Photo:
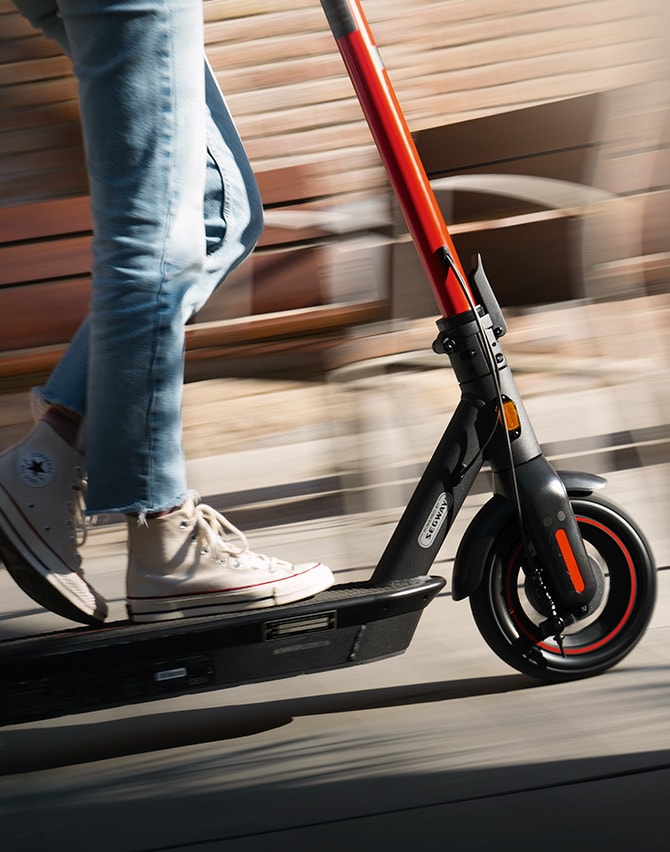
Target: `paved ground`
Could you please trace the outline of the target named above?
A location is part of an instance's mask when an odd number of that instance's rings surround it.
[[[454,603],[446,590],[429,608],[406,655],[369,666],[181,698],[154,704],[0,729],[0,820],[4,848],[16,852],[38,850],[228,850],[377,848],[482,850],[497,849],[666,849],[665,794],[670,777],[670,570],[661,570],[659,602],[650,629],[636,650],[618,667],[602,677],[572,684],[538,687],[497,660],[477,634],[466,602]],[[427,455],[431,451],[457,398],[449,370],[433,369],[434,357],[422,352],[349,369],[321,383],[207,382],[186,388],[186,438],[192,486],[251,532],[254,547],[298,559],[316,556],[330,562],[340,580],[363,575],[375,563]],[[594,308],[574,307],[513,318],[506,348],[542,444],[558,466],[606,473],[609,493],[643,525],[662,569],[670,565],[670,403],[668,395],[668,297]],[[86,546],[87,573],[111,602],[113,616],[123,614],[123,529],[103,524],[92,531]],[[64,622],[35,607],[0,572],[0,638],[64,626]],[[486,495],[481,488],[468,501],[434,568],[447,578],[460,532]],[[1,441],[8,444],[25,426],[25,399],[11,398],[2,407]]]

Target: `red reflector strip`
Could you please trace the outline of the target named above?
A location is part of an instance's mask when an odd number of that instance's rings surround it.
[[[556,539],[558,543],[561,554],[566,564],[571,581],[576,592],[582,592],[585,588],[585,583],[571,547],[566,532],[562,529],[558,529],[556,533]]]

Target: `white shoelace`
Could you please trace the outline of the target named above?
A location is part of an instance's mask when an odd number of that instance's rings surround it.
[[[238,558],[251,551],[247,537],[224,516],[211,507],[205,504],[197,504],[194,508],[194,516],[201,546],[205,549],[217,560],[222,560],[229,556]],[[239,544],[232,540],[231,537],[239,540]],[[253,554],[266,559],[258,554]]]
[[[231,556],[233,560],[233,567],[240,567],[241,561],[244,556],[248,556],[247,566],[255,570],[263,568],[274,574],[278,570],[290,570],[293,566],[289,563],[275,557],[271,557],[251,550],[246,536],[224,516],[208,505],[197,503],[194,507],[194,515],[200,547],[221,563],[225,561]],[[239,543],[234,542],[231,538],[237,539]]]

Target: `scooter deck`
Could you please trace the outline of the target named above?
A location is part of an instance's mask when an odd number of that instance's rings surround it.
[[[95,628],[80,628],[0,641],[0,724],[7,725],[156,700],[179,694],[200,692],[236,685],[361,664],[403,653],[411,640],[423,610],[446,584],[442,577],[420,577],[373,588],[368,582],[335,586],[309,600],[282,606],[214,616],[144,624],[121,621]]]

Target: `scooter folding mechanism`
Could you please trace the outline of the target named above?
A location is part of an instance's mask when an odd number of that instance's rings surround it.
[[[0,642],[0,724],[10,724],[159,699],[172,695],[355,665],[400,654],[409,646],[423,611],[445,587],[446,580],[428,573],[483,464],[492,469],[493,493],[468,526],[456,551],[451,587],[453,600],[469,599],[475,623],[490,648],[512,668],[543,681],[560,682],[600,674],[622,660],[642,637],[652,614],[656,595],[656,575],[652,552],[637,524],[620,508],[599,494],[606,480],[586,472],[556,471],[543,455],[500,343],[507,327],[479,257],[467,275],[455,249],[370,30],[360,0],[320,0],[418,252],[441,314],[433,347],[437,357],[446,355],[461,389],[461,398],[369,581],[340,585],[300,603],[227,615],[153,624],[113,623],[97,629],[79,628]]]

